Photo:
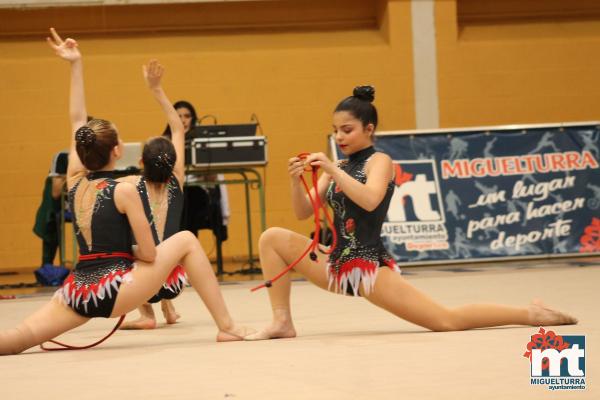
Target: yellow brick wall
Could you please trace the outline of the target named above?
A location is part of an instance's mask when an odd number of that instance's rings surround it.
[[[151,57],[157,57],[167,68],[164,86],[172,100],[187,99],[197,106],[199,114],[216,114],[222,123],[245,122],[256,112],[270,143],[266,193],[268,226],[283,226],[309,233],[310,222],[295,222],[289,204],[285,159],[301,151],[324,151],[333,107],[359,83],[375,84],[382,130],[415,128],[414,110],[410,2],[402,0],[379,0],[377,26],[361,26],[359,13],[369,9],[349,0],[356,10],[348,13],[354,22],[344,29],[343,22],[336,21],[336,29],[322,29],[327,23],[290,29],[257,28],[258,14],[252,29],[186,30],[159,34],[150,30],[134,33],[87,34],[81,38],[90,114],[115,121],[125,141],[140,141],[163,130],[165,120],[144,87],[139,66]],[[598,18],[544,19],[494,20],[473,21],[472,15],[459,24],[456,0],[442,0],[435,3],[440,123],[441,127],[598,120],[600,94],[600,23]],[[67,113],[68,67],[51,53],[40,34],[11,36],[0,28],[0,145],[3,152],[3,167],[0,172],[0,270],[35,267],[40,263],[41,241],[31,233],[35,212],[39,204],[42,186],[52,155],[67,146],[69,130]],[[242,186],[230,186],[232,216],[229,239],[224,245],[224,256],[242,259],[246,256],[245,209]],[[255,253],[257,248],[259,217],[256,192],[251,193]],[[212,238],[205,230],[201,236],[207,250],[213,249]],[[312,1],[306,20],[320,14],[314,10],[321,2]],[[46,11],[38,11],[32,23],[37,26],[44,20]],[[330,16],[332,4],[344,7],[344,0],[326,2]],[[60,12],[50,9],[47,16],[60,16]],[[302,15],[296,15],[292,21],[303,21]],[[530,1],[530,11],[539,6]],[[135,17],[136,26],[144,25]]]
[[[525,0],[518,2],[499,2],[495,0],[445,0],[436,2],[436,17],[438,76],[440,123],[442,127],[600,120],[600,73],[600,15],[589,7],[595,5],[590,2],[572,2]],[[476,11],[471,15],[465,15],[466,24],[459,24],[457,20],[457,7],[462,6],[468,11]],[[571,8],[567,15],[564,7]],[[555,7],[560,7],[563,11],[557,12]]]
[[[381,114],[381,129],[414,129],[410,19],[410,4],[406,1],[392,1],[383,3],[380,24],[374,28],[335,30],[251,31],[193,32],[174,34],[114,34],[87,36],[79,40],[84,59],[88,110],[92,115],[115,121],[124,141],[141,141],[150,135],[161,134],[165,119],[144,86],[140,66],[151,57],[157,57],[167,69],[163,84],[171,100],[187,99],[196,106],[199,114],[217,114],[220,123],[248,122],[251,113],[257,113],[269,142],[266,195],[268,226],[283,226],[308,233],[311,223],[294,221],[288,198],[289,193],[285,159],[302,151],[322,151],[326,149],[326,137],[331,125],[331,112],[339,100],[350,93],[356,84],[371,83],[378,89],[376,102]],[[68,114],[68,65],[54,56],[42,37],[8,38],[0,39],[0,143],[3,159],[0,175],[0,269],[9,270],[38,266],[41,258],[41,242],[31,231],[43,184],[52,155],[67,146],[69,133]],[[242,186],[230,186],[232,214],[229,239],[224,245],[224,257],[244,257],[246,253],[245,209]],[[254,248],[256,253],[259,223],[257,195],[252,192],[252,214],[255,231]],[[208,251],[213,248],[209,235],[202,234],[203,242]]]

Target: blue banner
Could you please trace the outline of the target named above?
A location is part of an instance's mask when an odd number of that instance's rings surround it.
[[[398,261],[472,260],[501,257],[532,256],[600,252],[600,127],[596,125],[574,125],[521,127],[517,129],[446,130],[442,133],[388,134],[377,137],[376,148],[392,157],[395,170],[395,190],[381,235],[387,248]]]

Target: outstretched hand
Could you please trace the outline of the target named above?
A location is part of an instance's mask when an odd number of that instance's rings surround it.
[[[164,67],[159,64],[158,60],[152,59],[145,65],[143,65],[143,75],[147,85],[150,89],[154,89],[160,87],[162,77],[164,73]]]
[[[58,56],[70,62],[73,62],[81,59],[81,54],[79,51],[77,42],[73,38],[68,38],[64,41],[58,34],[54,28],[50,28],[50,32],[51,36],[46,38],[49,45],[55,52]]]

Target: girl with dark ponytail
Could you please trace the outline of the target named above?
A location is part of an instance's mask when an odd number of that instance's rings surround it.
[[[146,215],[151,227],[156,245],[180,231],[180,223],[183,206],[184,158],[184,142],[185,128],[176,110],[171,104],[160,84],[165,69],[153,59],[144,70],[145,81],[167,118],[170,136],[152,137],[145,143],[142,153],[142,176],[130,176],[118,180],[133,183],[140,194]],[[121,329],[154,329],[156,325],[156,318],[151,304],[160,302],[162,311],[167,324],[174,324],[180,316],[175,310],[171,300],[180,294],[188,280],[181,265],[174,267],[160,290],[138,309],[141,317],[132,321],[128,321],[121,325]]]
[[[546,307],[539,303],[534,303],[527,308],[496,305],[471,305],[455,308],[448,308],[436,302],[414,287],[401,276],[398,266],[383,246],[380,235],[395,186],[392,159],[387,155],[374,150],[373,141],[378,121],[377,111],[373,104],[375,90],[370,86],[361,86],[354,89],[353,95],[342,100],[334,110],[333,119],[334,138],[340,150],[349,158],[335,165],[324,153],[314,153],[303,159],[294,156],[288,160],[288,171],[292,184],[292,203],[297,219],[307,219],[313,214],[313,208],[300,180],[306,166],[321,167],[322,174],[311,196],[319,196],[322,202],[326,200],[334,211],[334,226],[337,236],[337,245],[329,255],[317,253],[317,265],[308,257],[296,264],[295,270],[323,289],[345,295],[359,296],[399,317],[431,330],[438,331],[460,330],[514,324],[539,326],[577,323],[576,319],[566,314]],[[261,235],[259,243],[259,254],[264,277],[269,282],[306,249],[311,240],[297,233],[281,228],[270,228]],[[245,340],[257,340],[296,337],[290,309],[290,274],[285,274],[268,288],[273,314],[272,323],[261,332],[247,336]]]

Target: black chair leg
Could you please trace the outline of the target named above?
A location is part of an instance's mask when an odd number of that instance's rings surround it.
[[[224,271],[223,272],[223,267],[222,246],[222,241],[217,235],[216,239],[217,263],[217,275],[223,275]]]

